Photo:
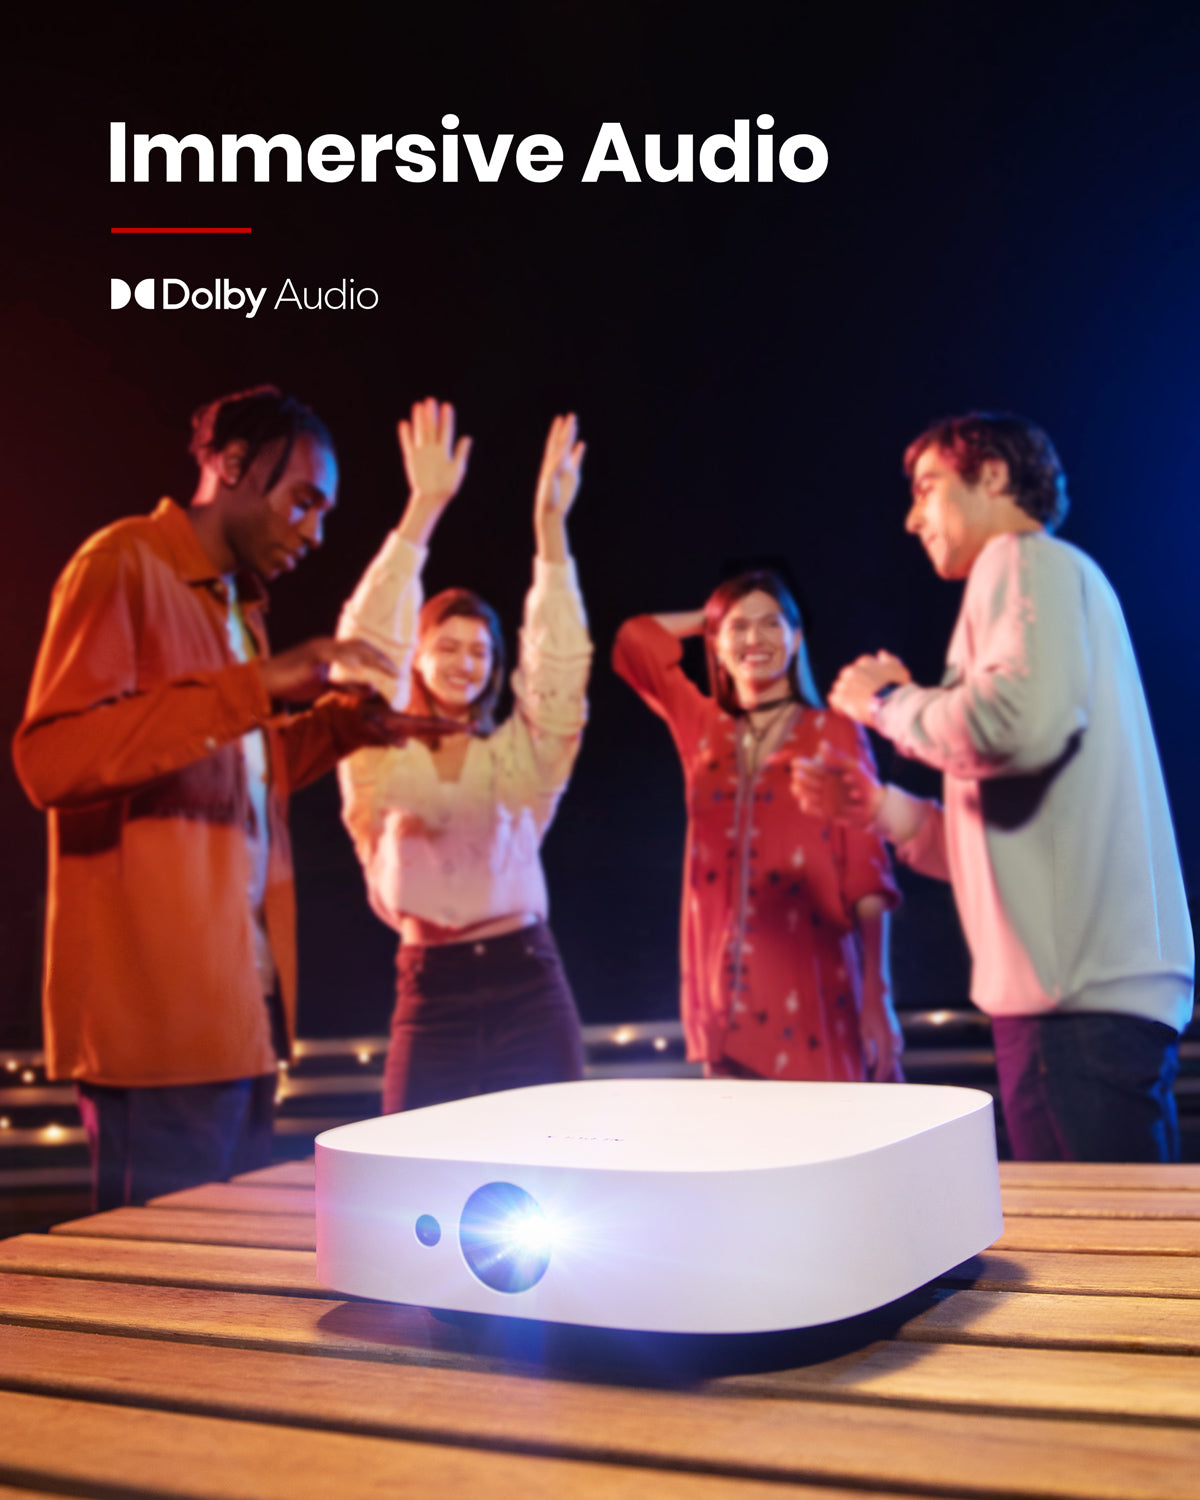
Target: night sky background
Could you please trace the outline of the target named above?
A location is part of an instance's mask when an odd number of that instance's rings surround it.
[[[467,482],[435,536],[426,585],[469,584],[497,604],[513,642],[532,557],[531,496],[546,427],[555,412],[577,410],[589,449],[571,533],[597,646],[591,727],[545,852],[555,927],[586,1021],[673,1016],[682,825],[681,779],[667,732],[610,672],[614,628],[632,612],[697,607],[731,558],[779,554],[798,576],[819,685],[860,652],[888,646],[925,682],[936,681],[959,599],[904,531],[903,445],[932,418],[977,407],[1016,410],[1047,427],[1065,464],[1074,505],[1062,534],[1097,558],[1123,600],[1157,729],[1190,892],[1200,877],[1200,792],[1195,778],[1200,371],[1200,8],[1190,4],[616,4],[330,7],[309,30],[283,7],[114,12],[93,24],[10,17],[4,161],[3,339],[0,713],[10,734],[19,720],[53,579],[84,536],[112,519],[192,494],[188,414],[211,396],[270,379],[310,401],[336,435],[343,484],[324,550],[272,590],[271,630],[276,649],[326,632],[405,498],[393,424],[422,395],[453,400],[476,445]],[[439,139],[447,111],[465,132],[555,135],[567,160],[555,182],[475,182],[465,156],[458,184],[378,183],[109,184],[108,121],[125,120],[131,133],[423,133]],[[292,804],[301,915],[302,1034],[381,1033],[391,1007],[393,935],[370,915],[330,777]],[[639,159],[644,134],[705,136],[771,113],[776,139],[806,131],[826,142],[829,170],[813,184],[579,182],[601,123],[619,120]],[[0,772],[0,1046],[36,1046],[45,832],[9,769]],[[965,1000],[966,966],[948,891],[913,876],[895,934],[898,1003],[911,1008]],[[109,310],[110,276],[269,286],[261,313]],[[379,292],[376,311],[269,310],[287,276],[310,291],[350,278]],[[251,225],[249,237],[112,236],[112,225]],[[879,748],[886,773],[923,792],[937,781]]]

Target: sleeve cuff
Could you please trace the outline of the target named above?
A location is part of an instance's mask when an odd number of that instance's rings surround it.
[[[885,738],[895,739],[907,722],[907,716],[904,711],[904,703],[911,698],[914,691],[919,691],[915,684],[909,683],[897,687],[894,691],[873,699],[872,706],[870,727]]]

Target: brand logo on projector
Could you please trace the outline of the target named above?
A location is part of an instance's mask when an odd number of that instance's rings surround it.
[[[263,305],[269,289],[265,286],[257,288],[236,286],[229,278],[214,278],[212,282],[193,287],[178,277],[142,278],[132,286],[123,278],[111,277],[110,309],[119,311],[131,303],[150,311],[174,311],[189,308],[199,311],[221,311],[239,313],[252,320]],[[373,287],[356,287],[354,278],[343,278],[339,283],[323,288],[297,287],[291,278],[286,278],[269,310],[292,308],[299,311],[330,311],[371,310],[378,306],[378,293]]]

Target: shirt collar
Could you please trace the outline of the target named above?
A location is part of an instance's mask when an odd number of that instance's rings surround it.
[[[180,577],[185,583],[212,586],[221,584],[222,576],[211,560],[197,537],[186,510],[169,498],[163,497],[150,518],[159,526]],[[260,579],[247,569],[237,573],[237,594],[243,608],[266,608],[267,593]]]

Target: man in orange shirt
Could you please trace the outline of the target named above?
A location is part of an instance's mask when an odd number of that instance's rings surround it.
[[[83,543],[58,580],[13,758],[25,791],[48,814],[50,858],[43,1008],[48,1076],[75,1080],[93,1164],[96,1208],[132,1202],[270,1162],[276,1060],[286,1058],[295,1018],[295,907],[286,819],[286,797],[364,744],[384,743],[396,726],[380,702],[354,692],[326,693],[327,673],[337,663],[343,680],[385,661],[365,642],[318,638],[270,657],[261,619],[267,582],[321,544],[324,520],[336,502],[337,464],[328,430],[308,407],[270,386],[216,400],[195,414],[192,446],[201,474],[188,510],[165,498],[151,515],[120,519]],[[284,705],[313,704],[303,712],[283,713]]]

